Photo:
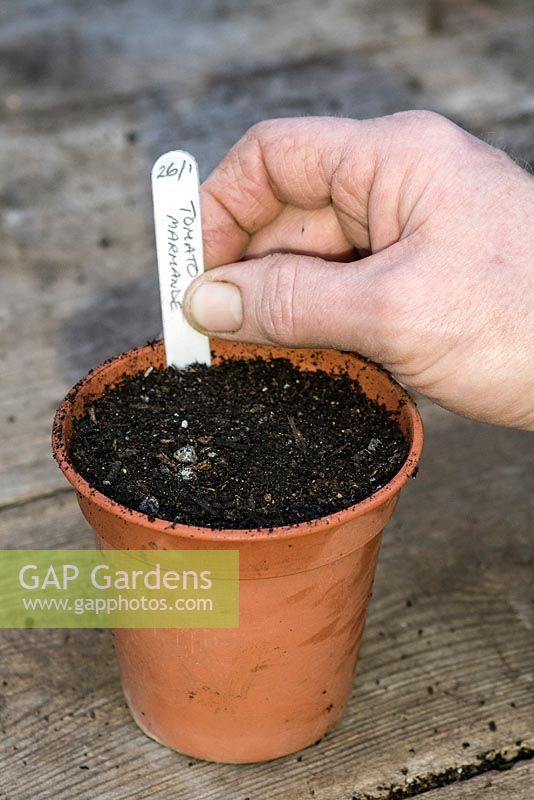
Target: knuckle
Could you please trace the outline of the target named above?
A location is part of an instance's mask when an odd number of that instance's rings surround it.
[[[378,286],[373,302],[373,315],[380,323],[390,340],[392,345],[398,343],[399,337],[403,329],[405,313],[405,308],[399,299],[398,282],[393,274],[389,272],[389,275],[383,277]]]
[[[370,293],[370,316],[376,321],[382,347],[379,360],[386,362],[401,361],[405,358],[411,344],[412,334],[412,320],[416,309],[413,300],[413,294],[410,290],[410,281],[393,266],[384,270],[380,276],[375,278],[374,283],[375,292]]]
[[[402,122],[410,125],[410,127],[414,125],[425,128],[437,128],[444,127],[452,124],[447,118],[438,113],[428,110],[412,110],[401,112],[395,115]]]
[[[466,137],[466,133],[449,119],[438,113],[427,110],[412,110],[394,115],[399,121],[408,133],[412,134],[416,132],[418,137],[423,136],[430,141],[436,142],[442,145],[446,143],[457,139]]]
[[[266,132],[272,127],[273,121],[271,120],[262,120],[255,123],[247,129],[244,135],[244,140],[251,142],[257,142],[262,140]]]
[[[241,143],[248,144],[254,144],[261,138],[262,132],[262,122],[257,122],[248,128],[242,136]]]
[[[259,328],[264,337],[270,341],[280,344],[292,343],[295,339],[296,331],[296,318],[295,289],[297,277],[297,266],[286,258],[275,255],[265,257],[266,263],[265,276],[261,290],[257,297],[256,316]]]

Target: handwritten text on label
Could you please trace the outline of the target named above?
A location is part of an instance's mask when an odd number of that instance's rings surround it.
[[[202,237],[199,198],[198,169],[194,158],[183,151],[174,151],[160,157],[152,169],[152,182],[160,290],[165,346],[168,364],[181,367],[193,362],[210,363],[209,342],[207,338],[190,327],[184,317],[182,307],[183,296],[188,286],[203,270]]]

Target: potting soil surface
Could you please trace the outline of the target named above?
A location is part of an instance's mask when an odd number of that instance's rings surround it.
[[[388,482],[404,463],[409,449],[394,415],[364,395],[358,382],[344,374],[334,377],[322,371],[300,371],[285,359],[230,360],[208,367],[196,364],[180,372],[172,368],[148,370],[126,378],[99,398],[74,425],[71,447],[71,462],[92,487],[126,506],[154,518],[218,529],[242,529],[288,525],[330,514],[364,499]]]

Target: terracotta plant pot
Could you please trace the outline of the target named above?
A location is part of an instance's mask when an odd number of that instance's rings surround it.
[[[120,549],[238,549],[240,553],[240,626],[232,629],[120,629],[114,633],[123,689],[134,719],[146,735],[185,754],[205,760],[239,763],[270,760],[296,751],[318,740],[341,716],[349,696],[376,566],[382,531],[394,510],[400,491],[415,470],[421,454],[424,432],[418,411],[406,392],[384,371],[352,354],[330,351],[280,350],[213,340],[214,357],[286,357],[301,370],[345,371],[360,381],[366,393],[392,409],[400,408],[400,425],[410,444],[408,459],[392,480],[368,499],[328,517],[272,530],[215,530],[148,519],[93,490],[69,463],[69,447],[73,418],[82,415],[84,406],[123,376],[166,363],[161,343],[138,348],[107,362],[88,374],[66,397],[56,415],[53,433],[53,448],[58,464],[76,491],[83,514],[93,528],[97,547]]]

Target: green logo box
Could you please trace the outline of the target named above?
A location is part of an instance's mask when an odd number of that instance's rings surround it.
[[[239,626],[239,551],[213,550],[0,550],[0,628],[234,628]]]

